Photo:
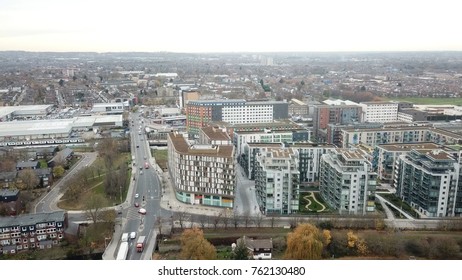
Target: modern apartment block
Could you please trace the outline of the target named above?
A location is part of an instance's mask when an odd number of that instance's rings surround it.
[[[335,149],[335,145],[327,144],[304,143],[298,142],[300,143],[290,143],[286,144],[286,147],[289,147],[297,151],[298,155],[298,167],[300,174],[300,183],[315,183],[319,181],[320,168],[320,164],[321,158],[323,154],[327,153],[328,150]]]
[[[282,214],[291,214],[299,211],[299,190],[300,184],[298,166],[298,158],[297,151],[290,148],[283,149],[273,148],[262,148],[260,152],[256,157],[255,174],[255,188],[257,200],[261,211],[265,214],[275,213]]]
[[[247,143],[253,143],[257,142],[268,143],[279,143],[294,142],[294,134],[299,133],[299,134],[303,133],[302,139],[301,141],[308,141],[308,132],[303,130],[295,131],[273,131],[269,129],[265,129],[261,131],[251,131],[253,132],[243,131],[235,132],[233,135],[233,142],[236,147],[237,153],[240,156],[244,151],[244,145]]]
[[[268,123],[280,119],[288,119],[288,103],[281,101],[249,102],[240,99],[230,100],[203,100],[189,101],[186,107],[188,137],[192,139],[198,137],[198,131],[200,127],[206,126],[211,122],[223,121],[231,124],[260,123]]]
[[[395,173],[395,178],[396,194],[423,215],[429,217],[461,216],[462,212],[462,193],[460,183],[461,166],[460,163],[460,155],[445,151],[441,149],[416,149],[399,156]]]
[[[171,132],[168,138],[168,166],[176,197],[180,201],[185,203],[214,206],[227,207],[233,207],[234,201],[234,192],[236,184],[236,179],[234,153],[234,145],[189,145],[183,136],[176,132]]]
[[[395,102],[361,102],[360,105],[362,108],[362,118],[363,122],[380,122],[384,123],[391,122],[398,122],[398,108],[399,104]]]
[[[314,111],[313,116],[313,130],[315,139],[319,142],[327,142],[327,129],[329,124],[338,124],[343,125],[356,123],[361,122],[362,107],[355,103],[351,102],[344,102],[342,103],[334,103],[327,105],[326,104],[313,106]]]
[[[374,150],[372,154],[372,169],[377,172],[378,178],[381,182],[393,184],[394,180],[394,176],[397,159],[398,160],[399,156],[407,153],[414,149],[436,149],[440,147],[440,146],[434,143],[427,143],[405,143],[385,144],[377,145]]]
[[[30,249],[43,249],[50,248],[59,244],[64,239],[64,232],[68,224],[67,213],[63,211],[56,211],[58,212],[31,214],[0,218],[0,254],[13,254],[22,251],[26,251]]]
[[[341,144],[341,148],[347,148],[352,145],[361,144],[361,143],[372,147],[382,144],[405,143],[410,143],[433,142],[437,144],[444,145],[457,144],[462,143],[462,134],[456,133],[446,130],[435,128],[428,126],[408,126],[386,127],[379,129],[346,128],[341,130],[342,137]]]
[[[373,172],[371,164],[364,156],[363,154],[356,150],[342,149],[330,149],[321,158],[321,162],[319,187],[321,196],[331,208],[335,209],[341,214],[364,214],[375,210],[375,196],[377,173]]]

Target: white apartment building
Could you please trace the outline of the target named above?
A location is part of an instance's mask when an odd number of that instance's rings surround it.
[[[322,197],[331,208],[335,209],[341,214],[364,214],[375,211],[375,196],[377,173],[371,170],[371,164],[358,150],[340,149],[328,150],[321,158],[320,179],[320,193]]]
[[[299,208],[299,187],[300,183],[299,179],[298,162],[298,156],[297,151],[290,148],[285,149],[271,148],[262,148],[256,157],[255,176],[255,188],[257,200],[260,206],[260,210],[266,214],[270,213],[289,214],[298,212]]]
[[[274,108],[273,104],[269,103],[265,104],[263,103],[247,102],[246,106],[230,106],[222,108],[222,120],[229,123],[234,124],[246,123],[250,123],[273,122],[273,112]]]
[[[390,122],[394,122],[398,121],[398,103],[388,102],[362,102],[359,104],[362,108],[362,120],[365,122],[373,122],[371,123],[380,122],[385,123]]]

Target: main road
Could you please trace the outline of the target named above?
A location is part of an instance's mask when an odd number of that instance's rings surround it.
[[[138,113],[132,113],[130,117],[130,131],[133,165],[133,175],[134,181],[133,188],[128,192],[126,201],[122,226],[123,232],[136,232],[136,238],[129,241],[130,247],[127,259],[133,260],[146,258],[145,254],[136,252],[136,248],[135,244],[138,237],[143,235],[147,237],[148,244],[155,235],[155,228],[159,215],[163,214],[160,206],[161,194],[161,188],[159,179],[155,170],[150,163],[151,152],[146,137],[144,122]],[[145,209],[145,214],[139,213],[140,209]]]

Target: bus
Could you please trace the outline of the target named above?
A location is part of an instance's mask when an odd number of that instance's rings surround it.
[[[116,260],[126,260],[128,253],[129,245],[127,241],[123,241],[125,242],[121,242],[117,255]]]

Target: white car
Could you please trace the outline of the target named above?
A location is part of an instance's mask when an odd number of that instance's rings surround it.
[[[135,198],[139,198],[139,194],[137,192],[135,195]]]
[[[136,232],[131,232],[130,235],[130,239],[135,239],[136,237]]]
[[[138,213],[142,214],[143,215],[147,214],[146,213],[146,209],[142,208],[141,207],[138,211]]]

